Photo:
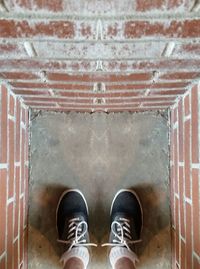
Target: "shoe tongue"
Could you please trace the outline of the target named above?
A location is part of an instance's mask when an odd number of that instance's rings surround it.
[[[74,219],[74,221],[85,221],[85,218],[82,212],[77,212],[73,214],[68,218],[68,222],[69,221]]]
[[[69,229],[70,229],[74,226],[72,226],[69,228],[69,224],[73,222],[78,223],[82,221],[85,221],[85,219],[82,213],[74,213],[74,214],[69,217],[70,218],[65,219],[65,221],[63,233],[61,237],[62,240],[67,240],[67,238],[69,233]]]
[[[121,212],[117,213],[114,217],[114,221],[116,221],[120,223],[122,223],[127,222],[130,226],[130,234],[132,238],[133,241],[136,237],[137,239],[137,235],[136,232],[134,219],[126,214]],[[124,233],[124,237],[130,240],[125,234]]]
[[[126,214],[122,212],[119,212],[114,216],[113,220],[116,221],[120,221],[121,219],[128,220],[130,221],[130,217]]]

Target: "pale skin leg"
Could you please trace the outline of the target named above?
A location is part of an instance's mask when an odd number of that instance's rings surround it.
[[[64,267],[64,269],[84,269],[84,265],[82,261],[81,260],[81,259],[74,257],[72,258],[70,258],[66,263]]]
[[[116,262],[115,269],[136,269],[132,261],[129,259],[125,257],[121,258]]]
[[[64,269],[84,269],[84,266],[82,261],[78,258],[73,257],[75,258],[70,258],[66,263]],[[136,269],[133,263],[130,259],[126,258],[121,258],[116,262],[115,269]]]

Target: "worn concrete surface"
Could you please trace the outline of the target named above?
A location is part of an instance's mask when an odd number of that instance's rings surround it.
[[[62,191],[68,188],[78,188],[84,193],[88,202],[90,211],[90,233],[91,241],[101,244],[108,241],[109,221],[109,211],[111,202],[114,195],[120,188],[135,188],[141,198],[144,210],[144,217],[143,242],[136,247],[140,258],[140,262],[137,268],[144,269],[166,269],[171,268],[169,189],[168,156],[168,127],[166,118],[159,114],[154,113],[142,114],[131,114],[127,113],[109,114],[49,113],[38,114],[32,121],[30,196],[29,205],[29,269],[39,269],[62,268],[59,259],[62,252],[62,245],[56,242],[57,236],[55,225],[55,213],[57,202]],[[92,250],[90,268],[110,268],[107,258],[107,249],[99,247]]]

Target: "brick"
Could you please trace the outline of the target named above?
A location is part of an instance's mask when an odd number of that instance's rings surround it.
[[[43,107],[57,107],[57,104],[54,102],[46,103],[48,102],[44,103],[46,102],[39,102],[29,101],[25,101],[24,104],[26,104],[26,105],[31,107],[36,106],[41,107],[45,106]]]
[[[11,90],[17,95],[23,96],[24,95],[33,95],[37,96],[42,95],[50,96],[50,94],[48,90],[31,90],[27,89],[27,90],[16,89]]]
[[[185,116],[191,115],[190,114],[190,97],[188,93],[184,98],[184,112]]]
[[[179,264],[179,201],[176,197],[175,199],[175,252],[176,250],[175,255],[176,260]]]
[[[191,170],[190,160],[191,152],[190,154],[191,148],[190,136],[191,132],[190,125],[190,120],[188,120],[185,122],[184,131],[184,152],[185,172],[185,195],[189,198],[191,198],[191,183],[190,168]]]
[[[126,97],[134,97],[138,96],[142,94],[142,92],[136,92],[138,91],[130,92],[131,91],[120,93],[122,92],[110,92],[100,93],[82,92],[64,91],[58,91],[55,96],[49,97],[38,97],[40,96],[23,97],[24,101],[30,101],[49,102],[62,102],[63,100],[67,100],[71,98],[73,98],[76,100],[80,99],[81,98],[97,98],[95,97],[102,98],[100,97],[105,98]],[[68,97],[65,99],[59,97],[61,97]]]
[[[94,97],[95,98],[103,98],[105,99],[107,104],[116,104],[120,103],[124,104],[129,103],[144,102],[144,105],[147,106],[169,105],[173,104],[174,100],[174,97],[166,97],[168,98],[162,97],[158,97],[136,98],[135,99],[134,94],[115,94],[83,94],[84,98],[80,98],[81,94],[80,93],[80,97],[78,93],[72,94],[76,96],[69,97],[72,93],[64,95],[68,98],[61,98],[58,96],[46,98],[34,97],[24,97],[25,104],[36,103],[40,104],[38,103],[52,104],[56,102],[59,103],[64,103],[89,104],[93,104]],[[122,98],[109,98],[112,97],[120,97]],[[126,97],[126,99],[124,98],[122,97]]]
[[[58,38],[73,38],[74,36],[74,26],[73,22],[67,21],[48,21],[42,22],[23,20],[15,20],[1,19],[0,22],[0,36],[3,38],[20,38],[49,37],[47,36]]]
[[[7,196],[6,192],[7,188],[7,170],[5,169],[0,169],[0,221],[0,257],[5,250],[5,243],[6,225],[6,212]]]
[[[58,84],[52,83],[53,84],[46,83],[18,82],[12,82],[11,85],[16,88],[29,88],[34,89],[32,88],[43,89],[55,89],[76,90],[90,90],[93,88],[93,84],[89,85],[79,84],[70,84],[56,83]],[[136,84],[132,83],[126,84],[120,85],[122,84],[111,85],[107,85],[106,88],[108,90],[120,90],[125,89],[123,90],[130,89],[146,89],[150,88],[155,89],[174,89],[187,87],[188,83],[181,82],[171,83],[173,82],[169,83],[165,83],[147,84],[142,83],[140,84]]]
[[[172,165],[170,171],[170,196],[171,206],[172,222],[172,227],[175,227],[175,197],[174,193],[175,195],[174,178],[174,165]]]
[[[156,0],[152,1],[146,0],[137,0],[136,3],[136,11],[142,12],[146,11],[155,10],[153,9],[163,10],[161,9],[165,8],[165,1],[163,0]]]
[[[13,59],[17,54],[18,58],[19,56],[21,57],[25,57],[26,55],[26,54],[22,46],[18,45],[20,44],[6,43],[8,44],[0,44],[0,53],[2,56],[3,54],[5,58],[6,56],[10,58],[12,55]],[[3,78],[4,78],[3,75],[0,74],[0,77]]]
[[[156,88],[164,89],[167,88],[173,88],[171,89],[175,88],[173,89],[179,88],[183,88],[185,87],[190,83],[186,82],[171,82],[167,83],[166,81],[166,83],[162,82],[163,83],[157,83],[153,84],[151,88],[153,89]]]
[[[15,147],[15,161],[18,162],[20,161],[20,149],[21,145],[20,140],[20,130],[21,114],[21,105],[19,100],[17,100],[16,103],[16,124],[15,129],[16,127],[15,138],[15,142],[16,140]]]
[[[183,94],[188,90],[184,89],[180,89],[176,90],[178,89],[163,90],[162,91],[160,90],[152,90],[151,88],[149,95],[177,95],[175,96]]]
[[[52,84],[45,83],[41,83],[25,82],[15,82],[11,83],[11,85],[16,88],[21,88],[28,89],[28,88],[32,89],[36,88],[41,89],[57,89],[74,90],[92,90],[90,89],[94,87],[93,86],[92,84],[88,86],[89,85],[73,84],[56,84],[52,83]]]
[[[28,226],[27,225],[28,219],[28,206],[29,200],[28,202],[29,186],[29,171],[28,166],[25,166],[25,183],[24,181],[25,187],[25,191],[24,196],[25,194],[24,198],[25,196],[24,200],[25,198],[25,207],[24,211],[25,209],[24,218],[24,227]]]
[[[200,269],[200,263],[199,259],[197,259],[194,255],[193,257],[193,268],[196,269]]]
[[[20,79],[23,80],[30,80],[39,79],[40,77],[36,74],[32,73],[20,72],[2,72],[1,74],[0,72],[0,76],[1,76],[6,79],[11,80],[17,79],[20,80]]]
[[[0,269],[6,269],[6,260],[5,256],[1,258],[3,259],[0,260]]]
[[[14,214],[14,238],[16,238],[18,234],[18,230],[19,214],[19,207],[20,191],[20,167],[16,166],[15,169],[15,197]]]
[[[120,61],[115,61],[113,60],[105,64],[107,72],[123,72],[127,71],[130,72],[130,70],[140,72],[152,71],[158,69],[162,72],[167,70],[172,72],[173,70],[177,73],[177,70],[186,70],[191,71],[195,69],[198,70],[200,64],[200,60],[196,59],[169,59],[159,60],[156,59],[152,60],[143,60],[137,61],[133,60],[128,62]],[[0,66],[4,66],[5,70],[15,69],[22,70],[26,69],[31,71],[29,72],[34,72],[38,70],[38,69],[42,70],[58,72],[59,71],[66,72],[66,71],[70,72],[74,71],[87,72],[94,72],[96,65],[96,61],[92,61],[86,60],[82,61],[78,60],[68,61],[48,60],[40,59],[35,60],[29,59],[28,61],[24,59],[0,59]]]
[[[26,123],[27,125],[26,124],[27,128],[26,126],[25,137],[25,162],[29,162],[29,134],[28,125],[29,127],[28,123]]]
[[[48,80],[57,81],[68,81],[87,82],[115,82],[134,81],[147,81],[151,79],[152,77],[152,73],[134,73],[126,75],[122,75],[110,74],[111,75],[103,74],[97,74],[93,75],[89,74],[79,75],[70,75],[66,73],[50,73],[47,75],[48,79]]]
[[[0,115],[1,119],[0,124],[1,131],[0,129],[1,135],[0,153],[0,162],[2,163],[6,163],[7,161],[7,125],[8,120],[7,118],[8,112],[7,97],[8,99],[7,93],[7,89],[4,87],[6,86],[1,86],[1,103],[0,108],[1,112]]]
[[[192,268],[192,236],[192,220],[191,205],[187,203],[185,203],[186,211],[186,243],[185,247],[186,261],[186,268]]]
[[[15,147],[14,138],[14,122],[11,120],[9,120],[9,152],[9,193],[9,198],[13,197],[14,193],[14,162],[15,160],[14,161],[15,154],[14,156],[15,150],[14,152]]]
[[[170,136],[170,149],[169,147],[170,151],[170,160],[172,163],[173,166],[174,164],[174,150],[173,137],[174,133],[173,129],[171,129]],[[173,127],[172,123],[173,121],[172,111],[170,111],[170,119],[171,127]],[[173,177],[172,175],[171,180]]]
[[[22,107],[21,110],[21,122],[25,124],[25,108]]]
[[[142,12],[155,11],[165,11],[171,9],[174,11],[176,9],[186,7],[184,8],[188,7],[185,5],[185,0],[167,0],[169,1],[161,0],[157,0],[153,1],[147,0],[137,0],[136,3],[136,11]]]
[[[178,157],[180,162],[183,162],[183,99],[181,99],[178,103],[178,132],[179,148],[179,152]]]
[[[20,200],[20,264],[23,260],[24,254],[24,200],[23,196]]]
[[[72,112],[70,111],[78,112],[91,113],[92,111],[92,109],[90,108],[82,108],[78,107],[77,109],[77,107],[69,108],[65,108],[61,107],[63,108],[52,107],[54,108],[50,107],[45,107],[41,108],[45,111],[49,111],[62,112]],[[36,109],[39,107],[35,106],[33,106],[31,107]]]
[[[180,268],[183,269],[187,269],[186,266],[186,250],[185,252],[186,246],[183,240],[181,238],[181,256],[180,254],[181,258]]]
[[[167,96],[159,97],[138,97],[140,98],[135,97],[123,98],[124,97],[122,93],[121,96],[119,95],[121,98],[104,98],[106,99],[106,103],[122,103],[141,102],[139,103],[145,102],[146,104],[151,103],[158,105],[163,102],[171,102],[170,104],[174,102],[175,100],[176,99],[172,96],[173,97],[165,97]],[[82,99],[85,100],[87,101],[87,99]]]
[[[184,201],[183,197],[184,191],[184,175],[183,170],[184,168],[180,166],[179,169],[179,195],[180,199],[179,202],[180,218],[180,232],[182,237],[185,238],[185,214]]]
[[[178,136],[177,129],[175,129],[174,132],[173,142],[174,148],[174,179],[173,177],[174,182],[175,190],[174,188],[175,193],[179,193],[178,186],[179,188],[178,183],[179,179],[178,178],[178,143],[177,139],[178,141]]]
[[[175,246],[175,242],[176,244],[175,239],[175,231],[172,227],[171,233],[171,237],[172,243],[171,241],[172,251],[172,268],[175,268],[175,261],[176,263],[175,254],[176,253]]]
[[[7,254],[7,268],[13,268],[13,256],[14,252],[13,241],[14,237],[13,239],[13,204],[12,202],[8,205],[8,209],[7,217],[8,221],[7,222]]]
[[[16,69],[18,70],[23,69],[21,70],[27,69],[31,71],[32,70],[38,70],[38,68],[40,69],[51,70],[66,69],[68,65],[66,62],[60,63],[62,62],[47,60],[48,61],[33,60],[29,59],[29,61],[20,59],[5,59],[7,60],[0,59],[0,66],[4,66],[4,68],[8,70],[12,69]],[[79,68],[79,63],[78,66]]]
[[[195,67],[198,71],[199,65],[200,60],[190,59],[185,60],[183,59],[176,59],[178,60],[172,59],[159,60],[153,59],[155,60],[149,60],[135,61],[131,62],[131,65],[125,64],[123,62],[123,69],[121,66],[122,64],[121,64],[116,61],[113,63],[109,63],[108,67],[108,71],[112,71],[118,69],[124,72],[130,68],[132,69],[143,70],[154,70],[159,69],[161,72],[163,68],[164,70],[169,69],[170,71],[175,70],[173,71],[177,72],[177,70],[186,69],[189,71],[194,69]],[[12,64],[17,64],[14,62],[12,62]]]
[[[200,45],[198,44],[189,43],[187,44],[177,44],[174,50],[173,51],[173,57],[177,57],[177,58],[182,56],[184,53],[184,57],[189,59],[191,58],[198,57],[200,53]]]
[[[86,107],[91,108],[101,109],[110,108],[123,108],[128,107],[130,106],[134,108],[134,107],[138,107],[139,105],[139,103],[132,103],[131,105],[127,104],[111,104],[113,105],[105,104],[94,104],[90,105],[90,104],[85,105],[81,105],[77,106],[79,105],[70,104],[66,104],[62,103],[64,104],[59,104],[63,107],[72,107],[72,108],[76,106],[79,107],[88,108]]]
[[[143,103],[143,105],[144,107],[149,106],[149,107],[152,106],[162,107],[163,106],[169,107],[169,106],[173,105],[173,102],[161,102],[157,103],[153,102],[155,103],[151,102],[153,103],[148,102],[147,103]]]
[[[25,158],[25,130],[21,128],[21,150],[20,165],[21,169],[20,178],[21,180],[20,193],[23,193],[24,191],[24,185],[25,169],[25,164],[24,166]]]
[[[194,163],[198,163],[199,161],[199,150],[200,148],[199,143],[198,132],[199,120],[198,116],[199,111],[198,98],[198,86],[194,86],[191,91],[191,104],[192,128],[192,162]]]
[[[55,12],[59,12],[63,11],[64,6],[63,4],[63,0],[54,0],[50,1],[46,0],[40,1],[42,0],[35,0],[31,2],[32,1],[18,0],[19,1],[13,0],[8,0],[7,2],[8,7],[13,11],[18,8],[23,9],[24,13],[27,9],[28,10],[32,11],[35,10],[38,12],[41,10],[39,9],[43,10]]]
[[[24,97],[24,101],[27,102],[41,102],[46,103],[63,102],[67,102],[65,103],[72,102],[82,102],[79,100],[85,100],[85,103],[89,102],[89,101],[97,96],[94,95],[90,98],[85,98],[83,99],[79,98],[79,94],[75,93],[75,95],[73,92],[71,93],[66,93],[65,97],[67,98],[60,98],[60,96],[44,97]],[[88,97],[89,94],[80,94],[80,96],[87,97]],[[71,94],[73,98],[70,97]]]
[[[172,112],[173,114],[173,125],[177,122],[178,116],[178,114],[177,116],[178,111],[177,107],[175,107]]]
[[[192,37],[196,37],[200,35],[200,20],[196,19],[198,20],[186,20],[182,21],[174,20],[168,22],[167,24],[160,22],[154,21],[156,22],[148,21],[129,21],[125,23],[124,30],[124,34],[126,38],[139,38],[147,36],[156,37],[156,36],[163,37],[185,38]]]
[[[176,82],[178,83],[174,83],[170,82],[172,83],[165,83],[147,84],[126,84],[120,85],[122,84],[116,85],[107,85],[106,88],[108,90],[119,90],[134,89],[138,90],[143,89],[141,90],[148,89],[173,89],[182,88],[186,87],[188,83],[182,83]],[[184,91],[182,90],[181,90],[182,92]]]
[[[15,99],[12,94],[11,96],[10,94],[9,99],[9,114],[12,116],[14,116],[15,110]]]
[[[25,229],[24,232],[24,264],[25,268],[28,268],[28,229]]]
[[[193,238],[194,250],[200,257],[200,174],[199,169],[192,169],[192,190],[193,214]]]
[[[172,72],[168,72],[164,74],[163,74],[159,77],[160,79],[171,80],[189,80],[196,79],[200,77],[200,72],[176,72],[170,73]]]
[[[17,239],[14,244],[14,255],[13,260],[14,268],[18,268],[18,259],[19,247],[19,243]]]

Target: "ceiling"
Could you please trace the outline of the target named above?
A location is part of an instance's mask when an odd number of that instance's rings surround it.
[[[24,103],[32,108],[68,111],[86,111],[90,112],[99,111],[139,111],[165,109],[174,104],[179,96],[185,93],[200,77],[200,0],[86,0],[0,0],[0,80],[9,84],[12,91],[23,99]]]

